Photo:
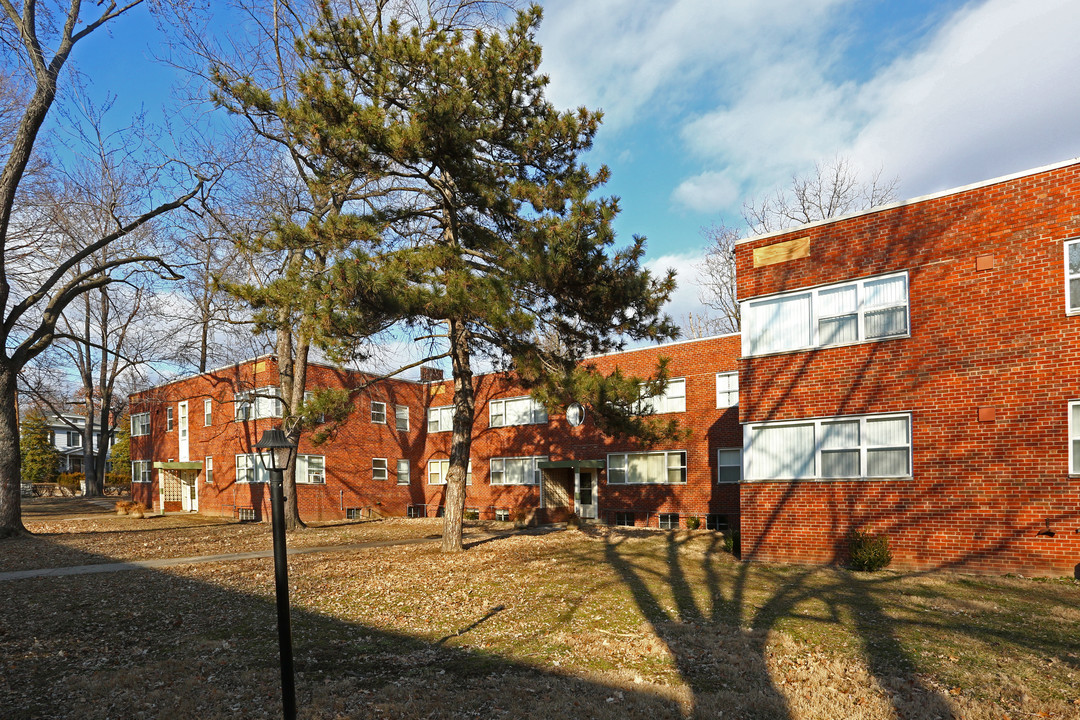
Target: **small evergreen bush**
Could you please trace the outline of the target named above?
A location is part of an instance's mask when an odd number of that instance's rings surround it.
[[[739,556],[741,551],[740,542],[740,535],[738,530],[729,530],[724,532],[723,539],[724,537],[723,544],[724,550],[737,557]]]
[[[690,516],[685,519],[687,530],[697,530],[700,526],[700,518],[696,516]]]
[[[889,565],[892,559],[892,555],[889,545],[888,537],[884,535],[875,536],[861,531],[855,531],[851,534],[849,542],[850,564],[851,569],[858,571],[873,572],[880,570]]]

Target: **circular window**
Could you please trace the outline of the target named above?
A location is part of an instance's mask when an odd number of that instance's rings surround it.
[[[578,426],[583,423],[585,415],[585,411],[583,407],[580,403],[575,402],[567,407],[566,414],[567,422],[572,426]]]

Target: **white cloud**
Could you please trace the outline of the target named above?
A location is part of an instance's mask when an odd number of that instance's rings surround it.
[[[831,50],[807,44],[775,54],[761,53],[744,69],[742,82],[724,105],[685,122],[681,133],[690,155],[705,158],[705,170],[684,181],[672,194],[673,201],[695,210],[730,211],[742,203],[724,203],[734,187],[740,187],[744,197],[753,197],[812,168],[814,161],[842,155],[871,173],[882,167],[887,175],[901,178],[901,196],[910,197],[1071,158],[1080,154],[1080,138],[1074,128],[1080,110],[1080,42],[1080,4],[1069,0],[990,0],[958,11],[920,48],[897,59],[861,84],[830,79]]]
[[[661,275],[669,269],[675,269],[677,286],[664,311],[677,322],[684,320],[687,314],[692,311],[695,315],[700,314],[702,307],[699,297],[700,288],[698,266],[703,262],[703,255],[696,253],[685,253],[681,254],[668,254],[649,259],[643,264],[656,275]]]
[[[706,172],[689,178],[678,185],[673,193],[673,199],[678,203],[686,207],[696,210],[706,212],[719,207],[729,206],[740,201],[740,187],[730,178],[723,173],[715,172]]]
[[[640,120],[641,112],[663,116],[670,112],[669,101],[714,94],[718,87],[740,77],[739,67],[763,47],[789,47],[800,44],[822,26],[834,7],[853,0],[832,0],[808,3],[803,0],[759,0],[755,2],[717,2],[713,0],[677,0],[668,3],[651,0],[551,0],[545,3],[545,21],[538,36],[545,49],[544,71],[552,77],[548,95],[558,107],[586,106],[605,110],[605,126],[617,129]]]

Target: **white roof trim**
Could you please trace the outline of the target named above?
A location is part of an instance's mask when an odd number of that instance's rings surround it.
[[[793,233],[862,216],[919,203],[1006,182],[1028,176],[1051,171],[1080,163],[1080,156],[1068,160],[978,182],[925,195],[902,201],[874,207],[844,215],[794,226],[785,229],[739,239],[735,244],[739,245],[750,242]]]
[[[719,339],[729,337],[740,336],[740,332],[728,333],[705,337],[680,340],[654,345],[649,345],[633,348],[629,348],[622,350],[618,350],[600,354],[583,356],[583,360],[607,357],[641,351],[658,349],[672,346]]]

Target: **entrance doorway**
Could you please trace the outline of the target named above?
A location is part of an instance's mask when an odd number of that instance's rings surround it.
[[[597,513],[595,471],[590,469],[583,469],[576,473],[575,502],[575,508],[579,517],[583,519],[596,519]]]
[[[190,512],[198,512],[198,498],[196,476],[196,471],[186,470],[180,472],[181,494],[181,506],[183,511]]]

